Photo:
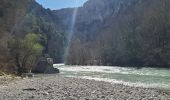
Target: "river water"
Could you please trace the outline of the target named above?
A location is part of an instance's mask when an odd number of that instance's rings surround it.
[[[136,86],[145,87],[158,88],[170,89],[170,69],[166,69],[150,68],[140,68],[142,69],[124,67],[110,66],[68,66],[61,64],[55,64],[54,67],[59,68],[61,73],[60,74],[64,76],[71,77],[81,78],[97,80],[98,81],[106,81],[106,82],[122,84],[130,86]]]

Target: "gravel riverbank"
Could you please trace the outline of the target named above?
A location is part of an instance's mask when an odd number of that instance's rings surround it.
[[[91,80],[72,78],[68,78],[57,75],[56,76],[42,77],[35,78],[29,79],[24,79],[16,81],[11,82],[8,84],[0,84],[0,100],[128,100],[169,100],[170,98],[170,91],[166,90],[152,89],[135,87],[131,87],[118,84],[110,84],[110,83]]]
[[[21,80],[21,78],[19,77],[8,75],[2,75],[4,76],[0,76],[0,87],[7,85],[10,83]]]

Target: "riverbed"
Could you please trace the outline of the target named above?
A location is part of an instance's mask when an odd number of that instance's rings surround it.
[[[49,75],[45,74],[39,74],[32,78],[13,78],[9,76],[0,76],[0,80],[2,84],[0,84],[0,100],[128,100],[169,100],[170,96],[170,92],[169,75],[169,69],[165,69],[145,68],[139,69],[127,67],[105,66],[68,66],[61,64],[53,65],[60,69],[60,74],[53,74]]]
[[[151,88],[132,87],[119,84],[112,84],[108,82],[91,80],[78,78],[68,77],[64,77],[58,74],[57,75],[49,76],[43,77],[45,76],[31,78],[27,78],[20,80],[11,82],[5,85],[0,85],[0,100],[169,100],[170,96],[170,91],[168,90],[163,90]]]
[[[170,89],[170,69],[164,68],[142,68],[140,69],[132,67],[127,67],[109,66],[67,66],[63,64],[55,64],[54,66],[57,68],[59,68],[61,73],[60,74],[67,77],[81,78],[85,79],[89,79],[93,80],[109,82],[114,84],[115,83],[120,84],[137,87],[142,87],[157,88],[166,89]]]

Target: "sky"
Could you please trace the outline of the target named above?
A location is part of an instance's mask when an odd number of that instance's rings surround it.
[[[51,8],[49,9],[55,10],[63,8],[78,7],[83,5],[87,0],[35,0],[44,7],[47,8]]]

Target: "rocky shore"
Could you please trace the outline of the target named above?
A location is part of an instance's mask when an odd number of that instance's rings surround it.
[[[0,100],[128,100],[169,100],[170,98],[170,91],[168,90],[153,89],[149,88],[131,87],[118,84],[112,84],[105,82],[90,80],[74,78],[69,78],[63,77],[59,75],[53,75],[55,76],[43,77],[33,78],[29,79],[25,79],[14,81],[8,81],[4,84],[0,84]],[[2,78],[0,78],[1,82]]]
[[[10,83],[11,83],[21,80],[21,77],[19,77],[8,75],[2,75],[4,76],[0,76],[0,89],[2,86],[6,86]]]

